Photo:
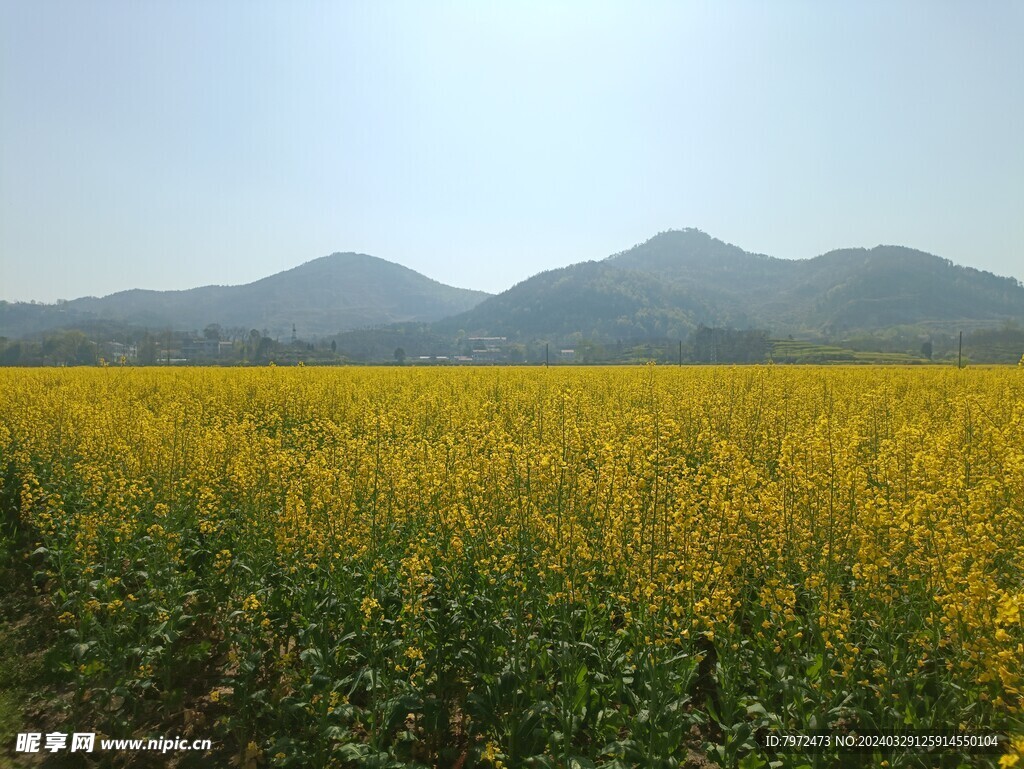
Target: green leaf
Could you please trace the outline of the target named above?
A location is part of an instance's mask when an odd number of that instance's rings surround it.
[[[807,672],[808,677],[812,679],[817,678],[823,666],[823,656],[820,654],[814,658],[814,662],[808,667]]]

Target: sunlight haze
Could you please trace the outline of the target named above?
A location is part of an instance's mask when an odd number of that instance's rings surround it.
[[[1019,3],[659,3],[25,2],[1,0],[0,16],[0,299],[52,301],[134,288],[171,289],[250,282],[333,252],[361,252],[391,260],[453,286],[498,292],[542,270],[605,257],[669,229],[694,227],[749,251],[805,259],[836,248],[899,244],[982,269],[1024,279],[1024,52],[1024,6]]]

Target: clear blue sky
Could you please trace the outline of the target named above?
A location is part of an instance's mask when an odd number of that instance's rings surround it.
[[[247,282],[335,251],[360,251],[396,261],[446,283],[498,292],[542,269],[607,256],[669,228],[696,227],[750,251],[803,259],[837,247],[902,244],[1005,275],[1024,275],[1024,2],[482,2],[141,2],[0,0],[0,299],[49,301],[131,288],[174,288]]]

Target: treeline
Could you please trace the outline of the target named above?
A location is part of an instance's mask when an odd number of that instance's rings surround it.
[[[185,332],[114,329],[106,328],[109,333],[88,333],[80,329],[64,329],[40,333],[27,338],[13,340],[0,336],[0,366],[165,365],[251,365],[343,362],[333,341],[308,342],[294,336],[286,342],[276,339],[257,329],[224,329],[212,324],[201,332]]]
[[[257,329],[225,328],[212,324],[200,332],[153,331],[106,326],[100,329],[63,329],[14,340],[0,337],[0,366],[185,365],[406,364],[584,364],[630,364],[646,362],[696,364],[813,363],[955,362],[962,359],[965,364],[1016,364],[1024,354],[1024,330],[1011,324],[998,329],[986,328],[965,332],[961,351],[959,335],[927,333],[916,327],[892,329],[887,333],[843,339],[772,339],[768,330],[699,326],[683,339],[666,336],[594,340],[579,332],[521,341],[515,338],[474,336],[461,329],[452,334],[438,333],[431,325],[410,323],[352,331],[310,341],[299,338],[294,330],[290,339],[282,340]]]
[[[10,366],[96,365],[101,357],[98,343],[89,339],[84,332],[75,330],[45,334],[42,339],[10,340],[0,336],[0,365]]]
[[[1024,330],[1012,326],[999,329],[981,329],[964,336],[964,353],[970,362],[999,363],[1019,363],[1024,355]],[[950,337],[948,347],[950,355],[953,348],[953,341]]]

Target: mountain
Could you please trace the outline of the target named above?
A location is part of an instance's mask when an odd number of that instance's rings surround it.
[[[213,323],[227,329],[256,329],[278,338],[290,338],[293,324],[302,340],[358,330],[345,339],[338,339],[339,351],[360,359],[390,359],[398,346],[410,355],[472,352],[471,337],[506,337],[510,343],[554,342],[603,344],[628,340],[689,339],[698,327],[762,329],[777,337],[848,339],[897,333],[911,340],[920,336],[1024,324],[1024,286],[1017,280],[953,264],[947,259],[900,246],[840,249],[810,259],[792,260],[750,253],[693,228],[664,232],[632,248],[605,258],[538,274],[495,296],[446,286],[399,265],[362,254],[334,254],[243,286],[206,286],[183,291],[125,291],[102,298],[82,298],[58,305],[0,304],[0,337],[16,338],[57,328],[83,328],[96,338],[109,338],[115,328],[201,330]]]
[[[790,260],[749,253],[694,229],[664,232],[635,247],[605,259],[541,273],[459,315],[439,321],[434,328],[480,336],[502,336],[524,340],[536,338],[606,340],[666,337],[681,338],[700,325],[768,329],[774,334],[825,336],[871,333],[901,325],[941,331],[1024,321],[1024,287],[1016,280],[957,265],[934,255],[898,246],[836,250],[811,259]]]
[[[266,330],[270,336],[291,336],[293,325],[304,338],[369,326],[408,321],[431,321],[469,309],[487,297],[487,293],[446,286],[403,266],[361,253],[336,253],[248,284],[236,286],[209,286],[179,291],[126,290],[101,298],[87,297],[55,305],[0,304],[0,336],[16,336],[62,326],[79,326],[88,322],[116,322],[155,329],[201,330],[209,324]]]
[[[657,273],[624,269],[605,262],[586,262],[568,267],[540,273],[496,296],[486,300],[472,310],[434,323],[434,329],[449,332],[464,331],[477,336],[499,336],[527,340],[540,337],[568,338],[574,334],[589,339],[628,338],[660,336],[683,337],[700,322],[709,320],[715,315],[698,288],[664,281]]]

